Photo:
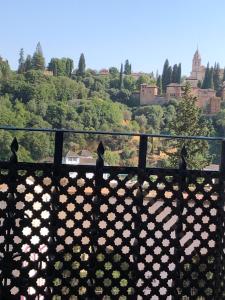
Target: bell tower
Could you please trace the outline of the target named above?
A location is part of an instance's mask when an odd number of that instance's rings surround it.
[[[201,58],[198,48],[197,49],[193,57],[192,64],[192,70],[191,75],[192,79],[196,79],[197,83],[200,79],[200,81],[203,80],[204,76],[204,71],[202,66],[201,65]]]
[[[201,57],[199,53],[198,48],[197,49],[194,55],[192,62],[192,72],[200,72],[201,62]]]

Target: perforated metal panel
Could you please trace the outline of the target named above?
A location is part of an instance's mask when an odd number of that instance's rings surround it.
[[[135,168],[104,167],[98,175],[102,180],[96,179],[96,166],[56,166],[49,164],[13,164],[1,163],[0,170],[0,244],[1,300],[18,299],[140,299],[223,299],[224,283],[224,233],[223,184],[219,177],[219,172],[183,171],[159,169],[146,169],[145,171]]]

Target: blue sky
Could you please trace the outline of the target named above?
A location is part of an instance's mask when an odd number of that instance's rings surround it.
[[[223,68],[225,64],[225,0],[219,0],[103,0],[9,0],[0,0],[1,13],[0,22],[0,55],[8,59],[13,70],[17,67],[19,49],[23,47],[26,54],[33,54],[36,44],[40,40],[47,63],[53,57],[72,57],[76,66],[80,53],[84,52],[87,66],[94,69],[115,66],[119,67],[121,62],[128,58],[132,64],[133,70],[150,72],[158,69],[160,73],[164,62],[167,57],[172,65],[181,61],[184,75],[190,73],[192,56],[198,44],[203,64],[219,61]]]

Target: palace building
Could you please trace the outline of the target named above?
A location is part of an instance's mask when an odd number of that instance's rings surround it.
[[[221,97],[216,97],[216,91],[213,89],[202,89],[198,87],[198,81],[202,82],[204,78],[205,74],[206,67],[201,64],[201,57],[198,48],[193,56],[192,65],[192,69],[190,75],[185,82],[189,82],[192,87],[192,91],[193,95],[197,97],[197,106],[203,110],[207,114],[217,114],[220,110],[221,104],[221,100],[225,100],[225,81],[222,88],[222,93]],[[139,97],[140,101],[140,105],[162,104],[171,99],[177,99],[181,98],[183,91],[183,84],[171,83],[167,86],[165,95],[158,95],[158,88],[153,85],[142,84],[140,88]],[[224,69],[219,70],[222,78]]]

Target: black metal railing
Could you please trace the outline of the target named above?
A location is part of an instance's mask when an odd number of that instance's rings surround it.
[[[17,162],[18,141],[14,139],[11,146],[11,159],[0,163],[0,300],[16,299],[182,299],[225,299],[224,282],[224,189],[225,167],[225,138],[192,137],[127,133],[91,132],[70,130],[30,129],[0,127],[1,130],[19,130],[53,132],[55,136],[54,163],[37,163]],[[113,167],[104,165],[104,145],[100,142],[97,152],[96,166],[62,164],[63,142],[64,134],[69,132],[83,134],[140,136],[138,167]],[[221,162],[219,171],[187,170],[185,148],[181,152],[181,162],[178,169],[148,168],[146,164],[148,139],[154,137],[184,139],[196,139],[221,142]]]

